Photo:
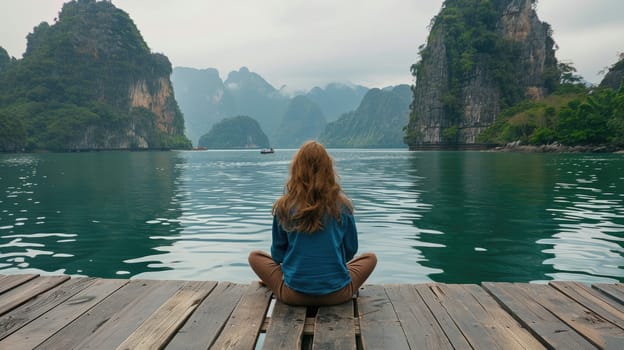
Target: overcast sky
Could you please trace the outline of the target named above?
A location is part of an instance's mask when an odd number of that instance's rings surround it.
[[[166,54],[174,66],[201,68],[216,67],[224,80],[230,71],[245,66],[261,75],[276,88],[286,85],[291,89],[307,89],[334,81],[356,83],[372,88],[413,82],[409,67],[418,60],[418,46],[425,43],[428,33],[427,27],[432,17],[439,12],[443,0],[305,0],[233,0],[227,1],[205,0],[112,0],[116,6],[129,13],[152,51]],[[624,51],[624,0],[540,0],[537,9],[540,19],[551,24],[559,49],[556,54],[559,60],[573,63],[581,76],[591,83],[598,83],[603,76],[597,72],[616,62],[618,53]],[[0,23],[0,44],[14,57],[21,58],[26,46],[26,35],[42,21],[53,23],[65,0],[1,0]]]

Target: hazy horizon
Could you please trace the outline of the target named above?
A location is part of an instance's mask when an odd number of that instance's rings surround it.
[[[224,81],[229,72],[245,67],[261,76],[277,89],[285,85],[292,91],[307,91],[316,86],[322,87],[332,82],[349,83],[374,88],[414,83],[409,67],[418,61],[418,47],[426,42],[429,22],[441,9],[442,0],[366,2],[347,0],[337,3],[327,0],[313,2],[268,0],[263,2],[245,0],[223,3],[215,1],[188,0],[181,3],[162,0],[112,0],[113,4],[129,14],[152,51],[165,54],[174,67],[186,67],[198,69],[216,68]],[[576,3],[572,6],[566,0],[550,0],[537,2],[537,13],[540,19],[552,25],[554,38],[559,48],[556,54],[558,60],[572,63],[582,77],[590,83],[597,84],[602,78],[600,71],[616,62],[618,53],[623,51],[621,40],[624,35],[624,22],[620,17],[624,10],[624,1],[604,0]],[[0,43],[13,57],[21,58],[26,46],[26,36],[42,21],[53,23],[66,0],[7,0],[0,16]]]

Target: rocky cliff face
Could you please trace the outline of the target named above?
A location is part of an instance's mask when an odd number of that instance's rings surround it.
[[[408,132],[418,133],[418,142],[440,142],[441,130],[450,126],[450,121],[446,116],[443,100],[443,97],[447,95],[449,90],[448,75],[448,64],[445,53],[446,49],[444,41],[441,35],[430,36],[428,45],[432,53],[438,59],[423,60],[414,92],[413,113],[417,118],[411,117],[408,126]]]
[[[170,136],[183,134],[184,130],[181,123],[182,116],[175,101],[170,80],[166,77],[162,77],[149,82],[147,80],[141,79],[131,84],[128,89],[128,97],[130,109],[129,118],[112,127],[96,123],[89,125],[76,137],[63,146],[65,150],[125,149],[143,149],[169,147],[165,144],[161,144],[158,135]]]
[[[411,116],[406,132],[405,140],[412,149],[424,144],[473,144],[480,133],[494,122],[502,108],[513,104],[526,97],[540,99],[548,92],[549,74],[556,71],[556,63],[549,25],[538,20],[533,0],[504,0],[489,2],[489,6],[475,0],[447,1],[434,21],[427,44],[421,51],[421,60],[411,68],[416,78]],[[466,11],[476,11],[477,16]]]
[[[175,108],[171,108],[174,101],[172,85],[168,78],[163,77],[154,80],[151,84],[156,89],[150,89],[146,80],[141,79],[132,84],[129,89],[130,107],[135,108],[140,107],[149,110],[157,116],[156,125],[159,130],[166,133],[171,134],[177,133],[181,131],[176,128],[176,120],[179,116],[179,112]]]
[[[166,56],[151,52],[128,14],[107,1],[75,0],[65,3],[57,21],[51,25],[45,22],[37,26],[28,36],[27,48],[22,59],[11,63],[5,70],[0,71],[0,119],[10,122],[13,134],[21,136],[12,141],[15,149],[32,150],[36,149],[61,150],[160,148],[187,148],[191,145],[184,135],[184,120],[174,96],[170,75],[172,71],[171,64]]]
[[[616,90],[620,88],[624,82],[624,52],[620,56],[620,60],[611,66],[599,86],[602,88],[610,88]]]
[[[547,92],[545,81],[544,72],[550,68],[555,69],[556,61],[554,54],[554,42],[551,36],[551,30],[548,24],[540,21],[535,10],[535,0],[512,0],[502,4],[502,15],[497,27],[498,34],[513,42],[518,48],[518,61],[521,65],[520,69],[522,74],[517,75],[521,78],[520,83],[525,90],[525,95],[534,99],[542,99]]]

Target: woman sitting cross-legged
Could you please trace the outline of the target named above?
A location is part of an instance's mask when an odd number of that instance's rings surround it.
[[[358,239],[352,205],[338,183],[332,159],[322,145],[314,141],[309,141],[302,145],[292,159],[290,167],[290,176],[286,184],[284,194],[273,205],[273,220],[271,254],[261,251],[252,251],[249,256],[249,264],[253,270],[274,294],[277,299],[287,304],[316,306],[340,304],[351,299],[375,268],[377,259],[374,253],[366,253],[355,257],[358,247]]]

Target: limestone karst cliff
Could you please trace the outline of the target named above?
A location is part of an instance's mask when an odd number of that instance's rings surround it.
[[[130,104],[131,108],[144,108],[149,110],[157,116],[156,125],[158,129],[166,133],[174,133],[179,132],[176,120],[179,116],[179,112],[171,106],[175,103],[172,85],[168,77],[160,77],[153,80],[153,84],[157,88],[151,92],[146,80],[139,80],[132,83],[129,89]]]
[[[609,67],[608,71],[603,79],[600,84],[600,87],[609,88],[616,90],[624,83],[624,53],[620,53],[620,59],[615,63]]]
[[[554,54],[554,43],[549,25],[538,19],[535,0],[497,0],[489,1],[467,0],[446,0],[438,15],[432,20],[430,33],[426,44],[420,47],[420,61],[412,66],[412,72],[416,79],[409,123],[406,129],[405,142],[413,149],[425,145],[445,145],[474,144],[478,135],[495,121],[502,108],[510,106],[526,98],[539,99],[549,92],[558,81],[557,64]]]
[[[151,52],[129,15],[108,1],[75,0],[65,3],[53,25],[42,21],[28,36],[27,47],[22,59],[9,61],[0,72],[0,124],[9,126],[10,142],[0,143],[0,150],[65,150],[190,148],[190,143],[184,135],[184,119],[175,99],[170,78],[172,68],[167,56]]]

